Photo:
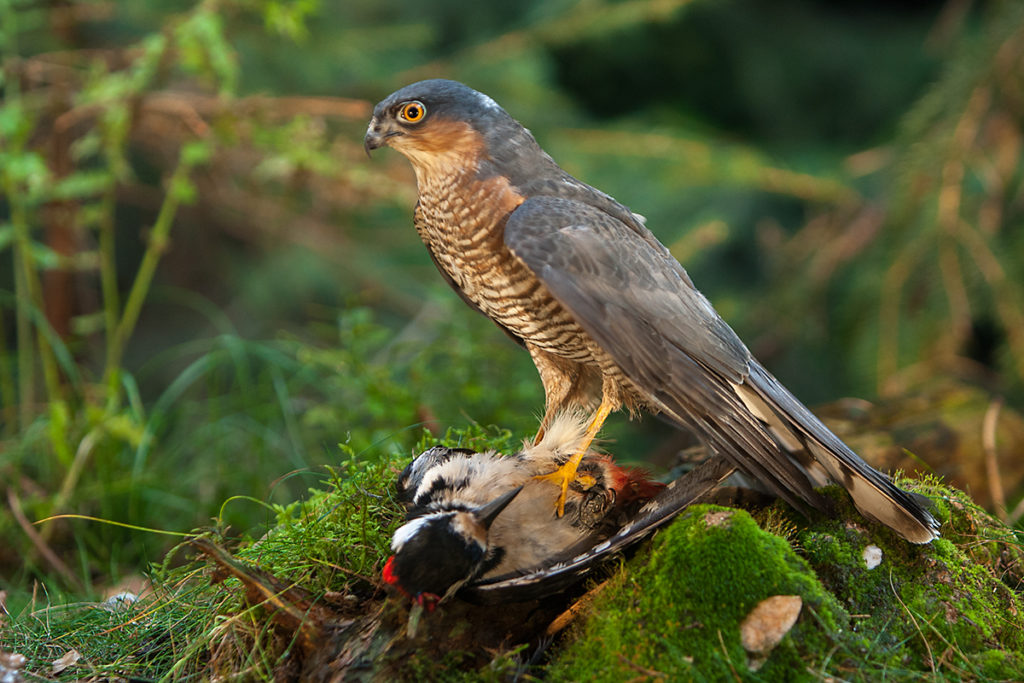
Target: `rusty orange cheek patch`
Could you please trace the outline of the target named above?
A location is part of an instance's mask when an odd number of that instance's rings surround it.
[[[406,135],[402,140],[402,144],[418,154],[445,156],[453,154],[472,158],[476,158],[485,152],[485,144],[481,135],[466,122],[444,119],[439,119],[429,122],[414,132]]]

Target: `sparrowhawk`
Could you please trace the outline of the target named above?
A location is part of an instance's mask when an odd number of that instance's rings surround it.
[[[541,148],[530,133],[491,98],[455,81],[435,79],[407,85],[377,104],[364,141],[367,152],[387,144],[411,161],[419,190],[413,223],[440,272],[468,304],[489,317],[527,349],[537,368],[546,394],[546,409],[538,439],[558,412],[580,406],[594,411],[585,442],[576,457],[550,476],[566,489],[584,452],[610,412],[623,408],[659,413],[676,426],[693,431],[714,454],[721,456],[798,508],[826,506],[814,487],[833,480],[847,488],[861,513],[887,525],[909,541],[924,544],[937,536],[938,523],[915,495],[905,492],[858,457],[753,357],[747,348],[694,285],[683,268],[628,207],[568,174]]]

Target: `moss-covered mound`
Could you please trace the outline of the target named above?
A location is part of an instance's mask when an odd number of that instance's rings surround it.
[[[672,679],[730,679],[760,662],[745,651],[741,642],[740,623],[760,602],[777,595],[799,595],[803,601],[802,613],[793,629],[760,668],[761,676],[783,680],[792,672],[819,665],[818,654],[832,651],[850,617],[837,599],[826,591],[806,561],[799,557],[784,539],[762,530],[747,512],[711,506],[692,507],[655,541],[650,557],[638,558],[615,578],[549,671],[557,680],[624,680],[645,672],[660,674]]]
[[[841,600],[854,618],[853,629],[870,640],[871,648],[862,659],[891,676],[897,672],[942,672],[962,679],[1024,679],[1024,620],[1020,576],[1022,553],[1017,533],[992,518],[960,491],[925,481],[915,487],[926,492],[935,503],[936,516],[943,522],[943,537],[926,546],[912,546],[876,525],[851,521],[860,519],[843,493],[833,491],[838,516],[816,519],[811,525],[796,532],[793,541],[828,589]],[[871,570],[863,560],[869,545],[881,552],[882,563]],[[857,672],[866,675],[861,663]]]
[[[1024,676],[1024,621],[1016,576],[1021,554],[1013,532],[990,518],[958,491],[931,485],[945,537],[925,546],[912,546],[877,525],[863,521],[840,491],[834,491],[835,514],[804,521],[778,506],[757,513],[758,522],[746,512],[708,506],[694,506],[653,542],[650,553],[636,558],[611,580],[547,670],[552,680],[623,680],[640,675],[687,680],[798,680],[833,676],[849,680],[907,680],[935,672],[950,680],[1021,680]],[[749,652],[740,633],[748,616],[763,600],[782,595],[799,595],[803,603],[792,629],[769,652]]]
[[[964,494],[930,480],[899,483],[933,499],[943,538],[924,546],[913,546],[859,515],[843,490],[830,489],[831,511],[806,519],[779,503],[752,512],[705,505],[690,508],[625,561],[592,574],[592,583],[612,577],[578,601],[584,589],[528,603],[477,605],[455,599],[431,613],[410,613],[408,601],[386,593],[379,577],[391,531],[403,518],[399,505],[386,494],[406,456],[369,465],[353,462],[332,473],[330,486],[291,506],[275,507],[269,530],[225,553],[226,537],[193,543],[204,555],[180,568],[157,571],[151,593],[133,604],[79,603],[0,615],[0,652],[25,656],[10,678],[47,677],[60,680],[254,678],[285,680],[499,680],[526,675],[553,681],[602,680],[806,680],[908,681],[920,679],[978,681],[1024,680],[1024,616],[1020,588],[1024,557],[1017,533],[989,516]],[[478,434],[456,442],[478,448],[508,437]],[[52,664],[71,653],[81,657],[59,673]]]

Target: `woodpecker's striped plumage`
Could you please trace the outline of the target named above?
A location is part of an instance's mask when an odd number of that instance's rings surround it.
[[[545,567],[560,558],[582,553],[615,533],[647,501],[665,486],[648,480],[642,471],[618,467],[609,456],[589,450],[570,489],[564,516],[556,516],[553,504],[560,490],[552,483],[535,478],[563,464],[577,449],[586,431],[586,417],[577,412],[556,416],[539,444],[524,444],[522,451],[506,456],[492,451],[479,453],[437,446],[426,451],[413,460],[398,477],[398,493],[411,519],[395,532],[392,543],[393,558],[387,564],[384,579],[417,600],[437,600],[458,590],[468,582],[507,575],[520,575]]]

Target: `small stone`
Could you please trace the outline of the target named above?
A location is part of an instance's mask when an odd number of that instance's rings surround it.
[[[802,608],[802,598],[797,595],[777,595],[765,599],[752,609],[740,625],[741,640],[745,651],[755,655],[765,655],[775,647],[794,625]]]
[[[733,512],[730,509],[725,511],[717,511],[707,512],[704,516],[704,520],[708,527],[714,527],[721,526],[732,517]]]
[[[18,653],[9,653],[0,651],[0,667],[12,669],[18,669],[23,668],[27,660],[25,656]]]
[[[882,549],[875,545],[869,545],[864,548],[863,557],[865,564],[868,570],[872,570],[881,564],[883,555]]]
[[[77,663],[81,657],[81,655],[76,649],[71,649],[60,658],[52,662],[52,668],[51,673],[55,675],[58,674]]]
[[[138,597],[135,593],[124,591],[108,597],[100,606],[108,611],[116,611],[122,609],[126,609],[138,600]]]

